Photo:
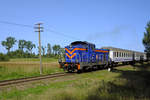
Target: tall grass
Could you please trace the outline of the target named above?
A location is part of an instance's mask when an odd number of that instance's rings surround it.
[[[25,59],[27,60],[23,59],[11,59],[11,61],[7,62],[0,62],[0,80],[15,79],[17,78],[28,77],[41,75],[39,73],[40,67],[40,63],[39,65],[38,59]],[[43,74],[49,74],[57,72],[63,72],[61,71],[63,70],[59,69],[58,64],[55,59],[44,59],[42,66],[43,64]]]
[[[0,61],[9,61],[9,57],[8,56],[1,53],[0,54]]]

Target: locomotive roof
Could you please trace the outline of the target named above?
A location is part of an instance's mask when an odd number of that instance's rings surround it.
[[[72,42],[71,45],[82,44],[86,44],[86,45],[90,44],[91,45],[95,45],[86,41],[74,41],[76,42]]]

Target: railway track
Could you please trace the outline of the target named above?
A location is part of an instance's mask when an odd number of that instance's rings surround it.
[[[72,75],[69,73],[54,73],[56,74],[43,75],[34,77],[30,77],[24,78],[14,79],[8,80],[0,81],[0,87],[3,86],[5,86],[15,84],[27,82],[40,80],[53,78],[58,77]]]

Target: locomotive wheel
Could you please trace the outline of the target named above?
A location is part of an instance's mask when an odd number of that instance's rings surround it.
[[[82,73],[82,70],[77,70],[78,75],[79,74]]]

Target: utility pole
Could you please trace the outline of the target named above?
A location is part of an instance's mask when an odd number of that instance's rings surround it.
[[[35,30],[36,28],[36,31],[34,31],[39,33],[39,53],[40,65],[40,74],[44,73],[43,72],[42,62],[41,53],[41,37],[40,33],[43,32],[43,27],[41,27],[41,24],[43,23],[38,23],[34,25],[36,25]]]

